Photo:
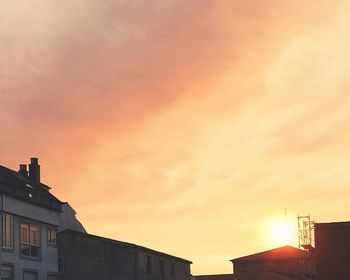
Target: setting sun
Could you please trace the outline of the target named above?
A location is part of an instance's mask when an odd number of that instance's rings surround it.
[[[192,275],[232,273],[233,269],[230,259],[289,245],[296,248],[303,233],[298,221],[298,215],[311,214],[319,221],[349,221],[350,173],[350,82],[350,0],[294,1],[251,0],[191,1],[23,1],[1,1],[0,50],[0,165],[15,171],[32,156],[40,158],[42,182],[51,187],[52,194],[75,209],[79,220],[90,234],[101,236],[143,246],[192,261]],[[8,267],[16,270],[14,275],[23,275],[22,267],[16,264]],[[10,243],[18,244],[19,236],[16,232]],[[20,253],[17,246],[12,255]]]
[[[271,238],[276,244],[281,245],[285,245],[293,243],[293,242],[295,238],[295,229],[293,225],[289,223],[285,222],[280,222],[282,223],[277,223],[272,225],[270,229]]]

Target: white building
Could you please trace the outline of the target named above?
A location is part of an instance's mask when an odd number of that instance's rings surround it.
[[[52,280],[57,279],[58,271],[58,255],[56,243],[56,235],[57,229],[60,223],[60,218],[62,210],[62,203],[54,196],[49,192],[50,188],[40,182],[40,168],[37,158],[32,158],[27,172],[27,165],[21,164],[18,172],[12,170],[0,165],[0,205],[2,220],[0,234],[1,241],[0,260],[1,265],[0,276],[0,280]]]

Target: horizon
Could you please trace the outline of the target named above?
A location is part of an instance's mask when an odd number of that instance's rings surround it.
[[[267,0],[239,1],[222,0],[188,1],[182,0],[152,1],[129,3],[125,1],[82,1],[68,2],[34,1],[29,5],[16,0],[2,3],[0,90],[1,165],[15,170],[34,156],[39,158],[42,181],[52,187],[51,192],[60,199],[70,203],[89,233],[140,245],[193,261],[192,274],[209,274],[232,273],[231,259],[279,247],[271,235],[271,227],[286,221],[297,226],[297,215],[309,215],[318,222],[350,220],[347,214],[350,177],[348,170],[350,159],[349,141],[350,101],[348,75],[350,68],[348,53],[350,46],[350,2],[343,0],[310,2],[290,0],[279,2]],[[296,239],[287,242],[297,247]]]

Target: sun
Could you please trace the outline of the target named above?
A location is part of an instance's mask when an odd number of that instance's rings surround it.
[[[296,234],[294,225],[293,224],[286,222],[280,222],[272,225],[270,229],[270,233],[272,241],[278,245],[286,245],[294,243],[295,235]]]

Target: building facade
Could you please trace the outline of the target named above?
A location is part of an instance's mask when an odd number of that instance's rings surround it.
[[[69,280],[93,280],[97,279],[102,280],[190,280],[191,276],[190,271],[190,261],[140,246],[133,244],[110,239],[89,234],[70,230],[66,230],[58,233],[57,239],[59,251],[60,265],[60,279]]]
[[[233,264],[234,274],[235,279],[259,280],[260,279],[306,279],[304,280],[315,279],[313,257],[309,252],[289,246],[282,247],[231,260]]]
[[[330,280],[328,279],[345,280],[350,279],[350,222],[333,222],[329,223],[315,223],[315,254],[316,272],[317,280]]]
[[[1,223],[0,237],[1,241],[0,258],[0,280],[93,280],[183,280],[190,280],[190,261],[140,246],[88,234],[83,226],[76,218],[76,211],[66,202],[62,202],[50,193],[50,187],[40,182],[40,168],[37,158],[32,158],[29,166],[21,164],[18,172],[0,165],[0,205]]]
[[[22,164],[18,172],[12,170],[0,165],[0,208],[2,220],[0,234],[1,241],[0,260],[1,265],[0,274],[0,280],[53,280],[57,279],[58,269],[58,252],[56,240],[57,228],[60,222],[61,202],[49,192],[50,188],[40,182],[40,167],[36,158],[32,158],[28,171],[26,165]]]

